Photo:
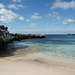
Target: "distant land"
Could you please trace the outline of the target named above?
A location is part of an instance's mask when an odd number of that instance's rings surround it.
[[[68,35],[75,35],[75,34],[69,34],[71,33],[67,34]]]

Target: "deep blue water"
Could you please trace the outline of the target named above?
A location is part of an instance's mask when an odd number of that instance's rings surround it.
[[[75,35],[46,35],[46,38],[38,39],[28,39],[20,41],[15,41],[7,46],[12,50],[9,51],[15,52],[14,49],[18,50],[16,52],[18,53],[13,55],[19,55],[17,54],[21,55],[19,54],[24,55],[35,54],[36,55],[48,57],[58,59],[70,61],[73,61],[74,63],[75,59]],[[23,49],[22,51],[20,50]]]

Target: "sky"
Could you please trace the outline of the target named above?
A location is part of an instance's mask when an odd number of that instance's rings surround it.
[[[8,27],[9,32],[14,33],[18,33],[33,34],[38,34],[36,33],[45,34],[60,34],[75,33],[75,0],[0,0],[0,25],[4,25]]]

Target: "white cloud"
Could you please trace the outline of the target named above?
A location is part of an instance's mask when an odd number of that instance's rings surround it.
[[[19,15],[15,13],[11,10],[6,9],[5,7],[5,5],[4,5],[0,3],[0,21],[6,23],[10,23],[14,21],[14,20],[19,18],[19,21],[20,20],[24,20],[24,17],[20,16],[20,18]],[[6,7],[11,8],[18,9],[20,7],[21,8],[25,7],[21,4],[17,5],[19,4],[11,4],[7,6]]]
[[[14,2],[21,2],[21,0],[11,0]]]
[[[28,7],[21,4],[20,4],[18,5],[16,6],[18,7],[22,7],[20,8]]]
[[[20,16],[22,17],[19,17],[19,20],[22,20],[20,21],[24,20],[24,17]]]
[[[4,5],[0,3],[0,8],[4,8],[5,6]]]
[[[53,14],[59,15],[59,13],[55,11],[53,11]]]
[[[40,15],[38,13],[34,13],[36,15]]]
[[[12,32],[23,33],[27,32],[25,33],[32,33],[30,34],[36,33],[40,33],[51,32],[49,29],[41,30],[32,30],[26,29],[28,30],[20,30],[18,31],[16,30]]]
[[[35,14],[30,17],[33,19],[41,19],[42,17],[41,15],[40,17],[38,13],[33,13]]]
[[[21,4],[17,5],[18,4],[10,4],[6,7],[16,9],[23,8],[26,7]]]
[[[51,9],[60,8],[65,9],[69,9],[70,8],[75,9],[75,1],[70,1],[70,2],[58,0],[56,0],[53,4],[51,8]]]
[[[4,22],[5,23],[9,23],[14,21],[14,18],[15,20],[18,16],[19,15],[15,13],[10,10],[8,10],[4,8],[3,8],[1,9],[0,10],[0,21]]]
[[[51,15],[49,12],[48,17],[58,17],[59,15],[59,13],[54,11],[53,11]]]
[[[57,15],[55,14],[48,14],[49,17],[57,17]]]
[[[27,19],[25,20],[28,22],[31,20]]]
[[[18,9],[18,8],[15,4],[11,4],[7,6],[9,7],[7,8],[11,8]]]
[[[54,22],[55,19],[59,20],[62,18],[60,17],[58,12],[52,11],[54,12],[50,13],[46,16],[47,18],[51,17]]]
[[[9,27],[8,27],[9,30],[13,28]]]
[[[39,26],[37,24],[33,23],[32,24],[31,22],[30,27],[34,27]]]
[[[65,19],[62,23],[63,25],[67,25],[73,23],[75,23],[75,20],[73,19]]]
[[[56,17],[56,19],[60,20],[62,18],[60,17]]]

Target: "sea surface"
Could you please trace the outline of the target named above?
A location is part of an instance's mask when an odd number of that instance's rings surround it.
[[[30,55],[35,55],[44,57],[57,59],[61,60],[72,61],[70,62],[75,62],[75,35],[58,35],[52,34],[54,35],[46,35],[46,38],[43,38],[39,39],[41,38],[35,39],[27,39],[20,41],[15,41],[7,45],[7,49],[0,53],[0,56],[3,57],[7,57],[8,55],[8,57],[12,56],[19,57]]]

